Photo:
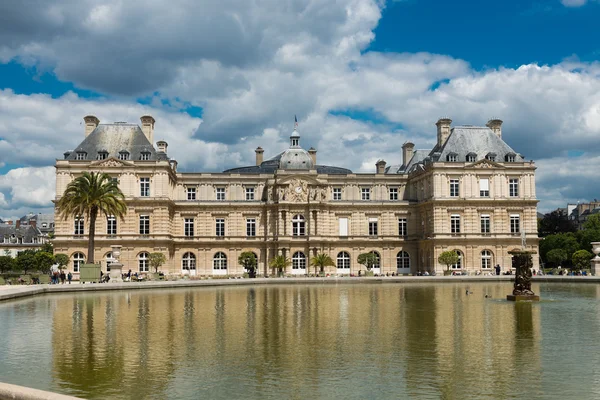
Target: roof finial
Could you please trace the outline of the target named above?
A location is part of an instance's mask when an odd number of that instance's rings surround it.
[[[295,114],[295,119],[294,130],[296,130],[298,126],[297,116]]]

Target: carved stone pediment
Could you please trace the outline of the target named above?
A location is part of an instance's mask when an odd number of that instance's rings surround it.
[[[105,160],[101,160],[90,164],[90,166],[97,167],[117,167],[130,166],[133,164],[119,160],[113,157],[112,157]]]
[[[480,169],[503,168],[505,168],[503,166],[496,162],[485,159],[478,161],[466,167],[468,167]]]

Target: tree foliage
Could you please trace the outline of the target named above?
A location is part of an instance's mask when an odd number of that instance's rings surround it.
[[[54,254],[43,251],[37,251],[34,255],[34,259],[35,269],[45,274],[49,273],[53,264],[55,263],[55,259]]]
[[[568,258],[568,254],[567,253],[564,249],[560,248],[556,248],[549,251],[546,256],[548,261],[556,266],[558,266],[565,262]]]
[[[577,231],[577,226],[574,221],[570,220],[567,215],[561,212],[557,211],[552,211],[551,213],[545,214],[543,218],[539,222],[538,228],[540,237],[543,237],[548,235],[562,233],[566,233],[570,232],[573,233]]]
[[[592,257],[594,255],[586,250],[579,250],[572,255],[572,258],[573,264],[575,268],[580,270],[590,268],[590,260]]]
[[[457,251],[450,250],[449,251],[445,251],[440,254],[438,258],[439,263],[447,266],[447,270],[450,270],[451,265],[457,264],[459,260],[459,255],[455,252]]]
[[[68,264],[70,260],[67,254],[56,254],[54,257],[54,262],[59,265],[58,266],[59,269],[65,269]]]
[[[311,266],[315,267],[315,273],[317,273],[317,267],[319,270],[319,272],[323,273],[326,266],[335,266],[335,264],[333,260],[329,255],[323,253],[321,253],[312,258],[311,258],[310,262]]]
[[[15,264],[14,260],[11,256],[3,255],[5,256],[0,256],[0,273],[5,273],[10,271],[14,269]]]
[[[548,253],[553,250],[560,249],[564,250],[566,257],[561,262],[566,262],[570,263],[570,256],[575,252],[580,249],[580,244],[575,233],[560,233],[562,234],[550,235],[541,240],[539,245],[540,253],[543,261],[553,263],[555,262],[548,257]]]
[[[368,252],[370,253],[363,253],[358,256],[357,261],[359,264],[363,265],[367,268],[366,269],[370,271],[373,267],[373,266],[377,264],[378,260],[378,259],[377,255],[372,252]]]
[[[19,252],[15,260],[15,267],[17,271],[22,271],[25,275],[30,270],[36,268],[35,256],[36,252],[35,250],[28,249],[23,251]]]
[[[114,216],[123,219],[127,209],[123,194],[119,188],[117,182],[106,173],[84,172],[83,175],[76,178],[68,185],[60,199],[56,202],[57,214],[65,220],[71,217],[84,216],[89,223],[88,242],[88,250],[87,259],[88,263],[94,263],[94,252],[95,224],[99,213],[109,216]]]
[[[277,269],[279,275],[281,275],[284,271],[285,273],[286,268],[291,265],[291,261],[286,257],[282,255],[279,255],[275,257],[269,262],[269,266],[272,268]]]
[[[151,268],[154,268],[156,274],[158,272],[158,268],[160,268],[166,261],[166,257],[163,253],[157,252],[153,252],[148,255],[148,262]]]
[[[256,256],[253,252],[247,251],[246,252],[242,252],[238,258],[238,263],[242,266],[247,270],[250,277],[253,278],[256,276],[256,270],[258,262]]]

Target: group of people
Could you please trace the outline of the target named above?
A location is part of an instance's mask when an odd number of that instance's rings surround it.
[[[66,282],[67,280],[70,285],[73,277],[71,272],[69,270],[68,274],[65,274],[64,270],[54,270],[50,272],[51,284],[65,284],[65,280]]]

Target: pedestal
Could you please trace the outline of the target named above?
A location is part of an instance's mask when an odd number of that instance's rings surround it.
[[[591,265],[591,274],[594,276],[600,276],[600,257],[596,256],[595,258],[591,259],[590,263]]]
[[[122,269],[123,265],[119,262],[115,262],[117,263],[112,263],[110,266],[110,270],[109,274],[110,278],[109,283],[116,283],[123,282],[122,277]]]
[[[540,299],[538,295],[507,295],[507,300],[510,301],[539,301],[539,299]]]

